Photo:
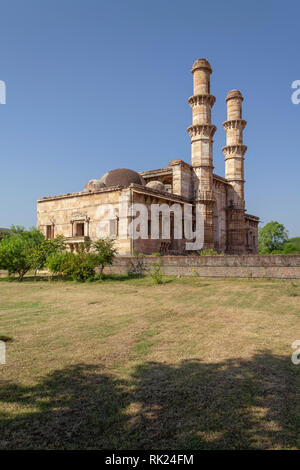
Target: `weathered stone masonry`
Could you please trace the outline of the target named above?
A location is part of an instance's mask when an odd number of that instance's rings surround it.
[[[222,278],[230,277],[235,278],[264,278],[288,280],[289,279],[300,279],[300,255],[273,255],[269,256],[261,255],[228,255],[224,256],[164,256],[160,258],[156,258],[148,256],[144,258],[139,259],[144,265],[148,269],[159,260],[164,275],[197,276],[201,277]],[[105,273],[125,274],[131,271],[133,266],[137,262],[137,258],[131,257],[119,257],[115,259],[113,266],[105,268]]]

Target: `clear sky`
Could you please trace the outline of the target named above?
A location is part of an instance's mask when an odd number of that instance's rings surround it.
[[[221,124],[226,118],[226,94],[230,89],[239,88],[244,96],[244,117],[248,122],[244,135],[244,142],[248,147],[245,164],[247,212],[260,216],[264,223],[273,219],[285,224],[292,236],[300,235],[299,201],[300,145],[300,105],[291,104],[292,82],[300,78],[299,42],[300,20],[300,1],[252,0],[221,0],[2,0],[0,4],[0,77],[7,85],[7,103],[0,106],[0,156],[1,160],[0,211],[0,227],[15,224],[29,226],[36,224],[36,201],[39,197],[82,190],[88,179],[99,178],[109,169],[125,167],[139,171],[164,167],[171,159],[178,158],[190,162],[190,139],[185,129],[191,124],[191,110],[186,100],[192,95],[192,77],[190,70],[195,58],[208,58],[213,69],[211,89],[217,100],[213,110],[212,121],[217,127],[214,146],[215,173],[224,175],[224,156],[221,149],[225,144],[225,132]]]

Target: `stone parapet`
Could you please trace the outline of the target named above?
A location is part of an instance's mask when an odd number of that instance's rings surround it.
[[[163,256],[158,258],[149,256],[143,258],[125,257],[116,257],[113,265],[105,269],[106,273],[126,274],[131,270],[132,266],[138,259],[143,261],[144,265],[148,268],[159,260],[161,264],[162,271],[164,275],[209,277],[214,278],[254,278],[287,279],[300,279],[300,255],[226,255],[224,256]]]

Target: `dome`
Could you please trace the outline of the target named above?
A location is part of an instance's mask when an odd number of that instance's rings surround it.
[[[96,191],[105,187],[105,184],[99,180],[93,179],[89,181],[88,182],[84,188],[84,192],[89,192]]]
[[[211,67],[207,59],[204,58],[200,58],[195,61],[192,68],[192,72],[193,72],[197,69],[205,69],[209,71],[211,74],[212,70]]]
[[[126,187],[133,183],[140,185],[145,185],[145,181],[141,175],[134,171],[129,169],[121,168],[119,169],[115,169],[108,172],[100,179],[100,182],[105,184],[106,187],[118,186],[122,186]]]
[[[234,98],[238,98],[242,100],[243,102],[243,97],[240,91],[236,89],[229,91],[227,95],[226,100],[227,102],[230,99]]]
[[[155,181],[151,181],[146,184],[146,187],[157,190],[158,191],[166,191],[165,186],[161,181],[153,180]]]

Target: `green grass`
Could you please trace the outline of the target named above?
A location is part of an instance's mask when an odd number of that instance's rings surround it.
[[[0,340],[6,341],[7,365],[0,365],[0,449],[289,449],[299,449],[300,408],[299,403],[300,367],[291,363],[291,343],[300,338],[300,282],[247,279],[213,279],[165,277],[163,285],[154,285],[149,277],[108,276],[104,282],[82,284],[58,281],[0,282]]]

